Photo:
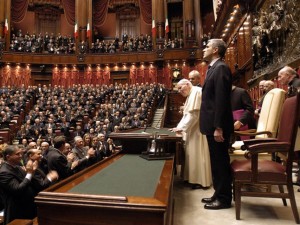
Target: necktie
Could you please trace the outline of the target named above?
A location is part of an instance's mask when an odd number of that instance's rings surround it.
[[[206,78],[209,71],[211,67],[209,64],[207,71],[206,72],[205,78]]]

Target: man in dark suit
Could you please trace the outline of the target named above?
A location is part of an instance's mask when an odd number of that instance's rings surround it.
[[[3,157],[5,161],[0,168],[0,193],[1,199],[4,205],[4,224],[8,223],[15,219],[33,219],[36,215],[36,207],[34,202],[34,198],[36,194],[32,181],[34,172],[35,172],[37,165],[34,165],[31,160],[26,166],[26,170],[20,166],[20,164],[23,154],[23,150],[15,145],[9,145],[4,149],[3,153]]]
[[[105,158],[110,156],[112,153],[110,149],[109,148],[108,142],[107,142],[104,134],[103,133],[99,133],[98,135],[99,143],[99,153],[101,156],[101,158]]]
[[[289,66],[284,66],[278,73],[278,80],[281,84],[282,85],[288,86],[287,97],[291,97],[296,95],[298,90],[300,90],[300,79],[296,71],[297,70],[295,70]],[[298,137],[296,140],[295,153],[296,156],[298,161],[298,167],[300,168],[300,150],[299,152],[300,146],[297,145],[298,141]],[[300,186],[300,169],[298,171],[297,182],[295,183],[299,186]],[[296,136],[299,136],[300,128],[300,123],[298,129],[298,135]],[[300,192],[300,188],[298,190],[298,192]]]
[[[206,135],[209,147],[213,181],[213,187],[215,191],[212,197],[202,199],[205,209],[222,209],[231,207],[232,195],[232,189],[231,185],[232,181],[230,163],[230,159],[228,151],[230,141],[230,137],[233,131],[233,118],[231,106],[231,98],[232,76],[229,68],[222,60],[226,51],[226,45],[224,41],[220,39],[210,39],[204,51],[204,59],[209,62],[209,67],[202,90],[202,103],[200,111],[200,131]]]
[[[48,168],[50,171],[53,170],[57,171],[60,180],[64,179],[73,174],[73,169],[78,165],[78,161],[74,161],[74,154],[68,154],[66,157],[63,153],[65,149],[65,146],[66,140],[64,136],[56,136],[54,139],[54,148],[50,148],[47,156],[48,164]]]
[[[76,136],[74,139],[75,146],[74,147],[72,150],[75,156],[75,160],[78,160],[78,165],[76,169],[76,173],[77,172],[84,169],[89,166],[92,165],[93,161],[93,159],[91,158],[95,157],[95,150],[92,148],[87,147],[89,146],[84,146],[83,142],[83,138],[79,136]]]
[[[250,96],[246,90],[245,89],[234,86],[232,86],[231,103],[232,110],[238,114],[240,114],[239,118],[233,118],[235,119],[234,124],[234,130],[238,130],[242,127],[247,125],[248,129],[255,129],[256,127],[256,122],[254,116],[254,109],[252,100]],[[241,110],[241,114],[237,111]]]

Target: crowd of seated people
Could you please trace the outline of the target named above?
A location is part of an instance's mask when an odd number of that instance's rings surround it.
[[[11,120],[13,115],[18,114],[28,100],[33,97],[35,100],[32,108],[26,112],[23,122],[16,133],[15,138],[20,144],[24,138],[28,141],[39,141],[44,140],[52,144],[55,136],[61,134],[71,138],[76,135],[83,137],[87,133],[91,138],[101,133],[104,134],[107,139],[110,132],[132,128],[143,127],[148,116],[148,112],[154,98],[159,94],[161,99],[164,92],[163,84],[145,84],[123,85],[121,84],[96,86],[90,85],[75,85],[71,88],[65,89],[59,86],[50,87],[45,85],[27,89],[18,89],[10,88],[2,92],[0,99],[0,117],[2,128],[7,127],[7,123]]]
[[[152,39],[150,35],[140,35],[135,37],[131,37],[126,34],[125,33],[122,37],[121,43],[119,39],[120,38],[115,38],[114,40],[108,41],[97,39],[96,40],[96,41],[92,43],[90,48],[89,51],[91,53],[105,53],[126,52],[148,51],[152,51]]]
[[[24,88],[18,88],[4,87],[0,89],[0,109],[6,113],[0,116],[1,120],[11,116],[21,110],[25,110],[24,120],[15,136],[19,143],[12,145],[8,143],[0,146],[0,186],[0,191],[14,202],[18,202],[18,205],[11,209],[11,202],[5,201],[0,201],[0,210],[4,208],[4,218],[7,223],[16,218],[33,219],[36,215],[36,207],[34,203],[34,198],[39,192],[50,185],[82,170],[89,166],[106,158],[119,151],[121,147],[108,136],[111,131],[117,132],[121,130],[138,127],[143,127],[147,118],[148,109],[152,106],[154,98],[163,98],[164,86],[160,84],[145,84],[126,85],[121,84],[96,86],[90,85],[75,85],[71,88],[65,89],[59,86],[43,86]],[[32,204],[26,204],[26,210],[21,210],[24,206],[22,199],[12,195],[8,188],[11,184],[7,177],[8,172],[11,176],[17,176],[19,184],[15,184],[17,194],[26,195]],[[27,110],[23,106],[27,100],[33,101],[32,108]],[[12,175],[10,166],[6,165],[11,165],[23,173]],[[17,188],[17,186],[26,184],[30,193],[21,188]]]
[[[53,33],[49,34],[47,32],[43,35],[42,33],[38,34],[28,34],[30,33],[23,34],[21,29],[16,32],[12,33],[10,47],[9,46],[10,51],[18,52],[39,53],[64,54],[71,54],[75,53],[77,46],[79,51],[79,52],[83,54],[88,53],[108,53],[125,52],[129,52],[152,51],[152,37],[149,35],[144,35],[142,34],[135,37],[128,36],[127,34],[122,34],[122,41],[117,38],[113,40],[106,40],[97,38],[90,46],[86,41],[82,41],[76,46],[74,37],[70,35],[68,36],[59,34],[55,35]],[[166,39],[163,47],[164,49],[183,48],[183,39],[179,39],[175,38],[174,40]]]
[[[163,99],[164,86],[160,84],[145,84],[126,85],[121,84],[96,86],[90,85],[75,85],[71,88],[65,89],[59,86],[44,86],[21,88],[4,87],[0,89],[0,109],[5,112],[0,114],[1,122],[25,109],[24,106],[26,101],[33,101],[32,108],[27,110],[24,120],[17,132],[15,137],[18,142],[13,145],[6,143],[1,145],[0,158],[0,166],[5,161],[9,162],[11,155],[18,154],[18,162],[14,161],[16,166],[23,170],[23,179],[27,179],[27,174],[30,174],[30,186],[38,191],[32,196],[32,200],[37,193],[52,184],[82,170],[87,167],[108,157],[120,150],[121,146],[109,138],[109,133],[132,128],[144,127],[147,118],[148,110],[156,97]],[[30,215],[17,215],[5,213],[7,223],[15,218],[31,217],[35,216],[35,205],[32,206]],[[6,189],[7,182],[2,182],[1,178],[5,179],[6,169],[2,169],[0,176],[0,188]],[[11,207],[5,203],[0,202],[0,208]],[[43,185],[34,186],[37,178]],[[37,164],[37,168],[33,166],[33,162]]]
[[[9,124],[13,119],[14,115],[18,115],[20,114],[22,110],[24,110],[26,106],[26,102],[33,98],[35,95],[35,91],[36,91],[34,87],[28,87],[27,89],[23,88],[18,89],[7,87],[4,87],[0,88],[0,129],[7,128],[9,128]]]
[[[40,32],[40,34],[28,34],[30,33],[23,34],[21,30],[19,30],[15,33],[12,33],[10,47],[10,51],[21,52],[43,53],[62,54],[70,54],[75,53],[76,46],[75,45],[75,41],[73,37],[69,35],[69,36],[59,34],[55,35],[53,33],[49,34],[46,32],[43,36]]]
[[[183,40],[181,37],[180,39],[176,38],[174,40],[168,39],[169,40],[165,39],[164,44],[164,49],[170,49],[179,48],[183,48]]]

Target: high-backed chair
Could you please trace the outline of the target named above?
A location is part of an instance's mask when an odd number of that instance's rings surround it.
[[[255,136],[255,139],[260,139],[268,137],[276,137],[277,135],[278,127],[283,103],[285,99],[285,90],[278,88],[274,88],[267,93],[264,99],[259,118],[257,124],[257,129],[248,130],[244,131],[235,131],[235,136],[244,136],[242,135],[251,136]],[[236,151],[237,150],[243,150],[244,141],[249,141],[245,140],[243,141],[235,141],[232,145],[232,150]]]
[[[250,154],[250,159],[238,160],[233,160],[231,164],[233,179],[234,196],[236,213],[236,219],[240,220],[241,200],[241,196],[254,197],[282,198],[284,204],[286,207],[286,198],[290,199],[291,206],[296,223],[299,224],[299,216],[295,199],[292,178],[292,172],[294,152],[295,143],[297,134],[298,124],[300,120],[300,92],[298,92],[297,96],[292,97],[285,100],[281,114],[278,134],[278,138],[263,139],[265,141],[257,144],[248,145],[247,148]],[[277,162],[270,160],[259,160],[260,153],[276,153],[281,158],[282,162]],[[262,190],[261,186],[266,186],[265,191]],[[251,188],[245,188],[245,185],[251,186]],[[284,192],[284,187],[286,187],[287,192]],[[261,187],[256,190],[255,186]],[[278,191],[277,189],[274,185],[278,186]]]

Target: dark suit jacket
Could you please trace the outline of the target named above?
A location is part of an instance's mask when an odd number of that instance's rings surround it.
[[[50,148],[48,153],[47,155],[48,167],[49,171],[52,170],[56,170],[59,176],[59,180],[61,180],[71,175],[72,175],[71,167],[71,163],[68,163],[66,156],[62,154],[59,150],[54,148]]]
[[[236,87],[232,90],[231,97],[231,103],[232,111],[240,110],[243,109],[244,111],[242,115],[239,119],[240,122],[245,125],[248,125],[248,128],[253,129],[257,128],[256,127],[256,122],[254,118],[254,110],[253,103],[250,96],[246,90],[242,88]]]
[[[99,142],[99,152],[102,157],[102,158],[107,157],[109,157],[111,154],[111,150],[109,148],[108,142],[104,141],[103,142]]]
[[[233,119],[231,107],[231,98],[232,78],[231,73],[229,68],[223,61],[219,59],[213,65],[208,71],[206,77],[202,90],[202,102],[200,112],[200,131],[204,134],[208,135],[212,135],[217,127],[223,129],[223,133],[227,133],[228,135],[233,132]],[[215,97],[218,96],[218,98]]]
[[[86,158],[87,154],[87,152],[89,148],[86,146],[81,149],[75,146],[72,150],[72,151],[75,155],[75,160],[79,160],[78,166],[77,166],[75,170],[76,172],[80,171],[93,164],[93,160],[92,157],[88,159]]]
[[[100,142],[96,145],[98,146],[94,146],[95,152],[95,157],[94,157],[91,159],[95,162],[93,163],[98,162],[102,160],[106,157],[109,157],[112,153],[107,142],[105,140],[104,142]]]
[[[297,89],[299,89],[300,87],[300,79],[296,77],[288,84],[288,91],[287,96],[290,97],[295,96],[297,93]]]
[[[36,192],[37,193],[43,190],[51,185],[51,183],[46,176],[46,175],[42,169],[38,167],[34,174],[32,180],[33,185]]]
[[[36,192],[31,181],[27,179],[25,179],[26,173],[20,166],[13,167],[6,163],[2,163],[0,170],[0,195],[5,207],[4,212],[4,223],[6,224],[15,219],[33,219],[36,215],[36,207],[34,203],[34,198],[37,193]]]

